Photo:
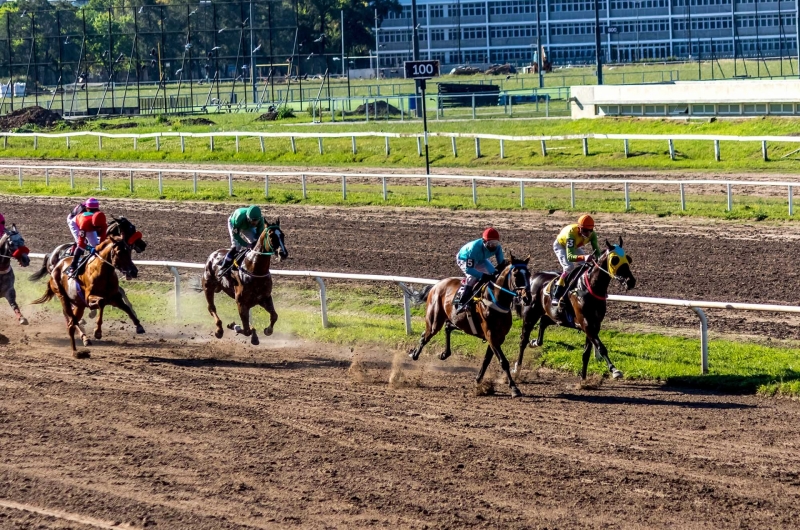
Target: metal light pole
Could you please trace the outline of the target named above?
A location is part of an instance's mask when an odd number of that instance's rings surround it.
[[[416,0],[411,0],[412,16],[412,60],[416,61],[419,60],[419,41],[417,11],[417,4]],[[417,117],[422,117],[422,109],[421,105],[415,105],[415,113]],[[415,79],[415,94],[420,93],[420,81]]]
[[[378,10],[376,9],[374,10],[375,26],[375,35],[376,69],[376,80],[379,80],[380,76],[379,63],[379,38],[378,31],[379,33],[378,16]]]
[[[796,2],[796,25],[795,23],[796,29],[796,48],[798,60],[798,76],[800,79],[800,25],[797,21],[800,21],[800,2]]]
[[[344,13],[342,9],[340,12],[340,20],[341,42],[341,66],[342,70],[341,72],[343,76],[346,68],[345,63],[345,47],[344,24]]]
[[[599,18],[599,5],[598,0],[594,0],[595,22],[595,33],[596,55],[597,83],[599,85],[603,85],[602,72],[601,38]]]
[[[539,88],[543,88],[543,62],[542,58],[541,37],[540,12],[540,4],[539,0],[536,0],[536,14],[537,52],[537,61],[539,84]]]

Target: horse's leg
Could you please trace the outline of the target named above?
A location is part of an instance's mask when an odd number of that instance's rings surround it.
[[[105,305],[101,305],[96,313],[97,320],[96,318],[96,326],[94,332],[94,338],[101,341],[102,335],[102,331],[101,327],[103,322],[104,309]]]
[[[272,296],[270,296],[259,304],[263,308],[269,313],[270,317],[270,322],[268,327],[264,329],[264,334],[267,336],[271,336],[274,330],[274,326],[278,319],[278,315],[274,308],[274,305]]]
[[[22,315],[18,305],[16,301],[16,292],[13,283],[7,291],[5,295],[8,302],[15,314],[17,318],[20,325],[28,325],[28,320]]]
[[[429,309],[426,315],[426,329],[421,336],[418,344],[416,347],[409,351],[409,355],[414,361],[418,360],[420,354],[425,345],[440,331],[446,320],[446,315],[442,315],[438,310],[438,304],[434,301],[433,306],[429,306]]]
[[[543,345],[543,341],[546,328],[554,322],[545,314],[540,318],[539,323],[539,328],[537,338],[535,341],[531,341],[530,346],[533,347],[540,347]]]
[[[486,371],[490,363],[493,353],[491,347],[492,346],[488,346],[480,369],[476,378],[476,383],[480,383],[482,381]]]
[[[122,295],[118,292],[116,296],[108,301],[109,304],[122,310],[132,321],[136,325],[136,334],[144,334],[145,330],[138,318],[129,305],[124,300]],[[102,317],[102,305],[100,316]]]
[[[210,285],[210,281],[203,281],[203,288],[207,303],[207,309],[214,319],[216,329],[214,334],[216,338],[222,338],[224,331],[221,319],[218,315],[214,301],[215,293],[214,285]],[[210,274],[207,271],[206,274]]]
[[[129,300],[124,290],[123,290],[120,286],[119,291],[122,297],[122,300],[127,304],[134,316],[138,318],[138,316],[133,308],[132,304]]]
[[[451,354],[451,334],[456,328],[447,320],[444,326],[445,336],[445,350],[440,356],[440,360],[446,360]]]
[[[602,342],[599,337],[599,332],[591,336],[587,335],[587,339],[593,343],[595,350],[605,361],[608,369],[614,379],[623,378],[623,373],[615,367],[609,358],[607,348]]]
[[[542,314],[539,310],[538,306],[534,305],[523,309],[522,314],[522,319],[523,323],[520,335],[519,352],[518,358],[514,366],[513,373],[516,374],[521,370],[524,352],[529,342],[530,336],[536,324],[541,318]]]
[[[251,344],[258,345],[259,343],[255,330],[250,327],[250,310],[252,309],[239,299],[236,300],[237,308],[242,323],[241,327],[232,322],[227,328],[234,330],[236,333],[251,337]]]
[[[588,365],[590,358],[593,344],[588,334],[587,335],[585,341],[584,352],[583,350],[582,360],[581,379],[585,380],[587,376]]]
[[[500,344],[494,345],[490,335],[487,339],[489,343],[489,348],[497,358],[502,370],[506,376],[509,387],[511,393],[511,397],[521,397],[522,393],[521,392],[515,383],[510,372],[510,365],[500,346]],[[484,364],[488,366],[488,363]]]

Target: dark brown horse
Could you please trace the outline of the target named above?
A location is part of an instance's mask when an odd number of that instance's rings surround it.
[[[606,314],[607,304],[608,288],[612,278],[621,283],[627,290],[635,287],[636,281],[630,269],[632,259],[622,248],[623,241],[621,237],[618,246],[606,241],[606,250],[596,263],[575,269],[567,281],[570,288],[562,303],[563,310],[557,311],[551,304],[550,285],[560,276],[555,273],[541,272],[534,274],[530,284],[533,303],[521,305],[521,314],[523,322],[519,350],[519,356],[514,367],[515,374],[521,368],[524,352],[534,326],[539,322],[538,338],[529,345],[533,347],[542,346],[545,329],[550,325],[555,324],[581,330],[586,336],[582,362],[581,378],[586,379],[591,350],[594,346],[596,354],[605,361],[613,378],[619,378],[623,376],[622,372],[615,367],[609,358],[607,349],[599,337],[600,327]]]
[[[73,258],[68,257],[60,261],[51,272],[45,294],[32,303],[39,304],[51,300],[54,296],[58,296],[68,328],[73,354],[76,358],[89,355],[78,355],[75,343],[75,332],[86,308],[99,310],[94,335],[99,340],[102,336],[103,309],[108,305],[119,308],[129,316],[136,326],[136,332],[140,334],[145,332],[140,322],[130,307],[123,299],[116,271],[118,269],[128,276],[135,278],[139,274],[131,259],[132,247],[121,237],[111,234],[107,239],[99,244],[83,270],[74,280],[65,273]],[[84,345],[91,345],[87,337],[81,332]]]
[[[270,271],[270,264],[272,256],[277,254],[278,260],[289,258],[284,241],[284,234],[280,227],[280,219],[270,223],[260,235],[254,249],[243,252],[235,261],[237,267],[220,279],[217,273],[228,249],[221,249],[211,254],[206,263],[202,281],[202,287],[207,301],[209,313],[214,317],[216,329],[215,336],[221,338],[224,332],[214,301],[215,294],[222,291],[235,300],[242,323],[241,327],[232,322],[228,328],[251,338],[251,344],[258,345],[259,341],[255,329],[250,327],[250,310],[258,304],[270,314],[270,325],[263,330],[266,336],[271,335],[278,315],[274,308],[272,296],[272,277]]]
[[[451,356],[450,335],[456,329],[489,342],[481,368],[476,378],[476,384],[481,382],[491,361],[492,355],[496,356],[506,377],[513,398],[522,395],[512,378],[509,368],[509,363],[502,351],[501,347],[512,325],[512,304],[516,297],[524,298],[523,303],[529,304],[529,284],[530,276],[527,266],[530,259],[521,260],[515,259],[512,254],[510,261],[498,265],[498,274],[496,280],[484,285],[479,292],[480,300],[472,307],[457,315],[452,300],[460,286],[461,278],[447,278],[432,286],[428,286],[419,293],[413,293],[415,300],[419,302],[426,300],[426,330],[422,335],[417,346],[410,351],[409,355],[413,360],[417,360],[424,346],[444,327],[445,331],[445,351],[439,356],[443,360]]]

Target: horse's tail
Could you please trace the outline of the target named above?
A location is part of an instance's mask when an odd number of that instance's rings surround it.
[[[35,304],[40,304],[48,302],[53,299],[56,294],[56,292],[52,290],[50,282],[47,282],[47,289],[44,295],[30,303]]]
[[[403,291],[409,298],[414,306],[417,306],[426,301],[429,294],[433,287],[433,285],[426,285],[421,291],[417,291],[412,288],[408,287],[401,283],[400,286]]]
[[[50,259],[51,254],[46,254],[43,260],[41,268],[35,272],[29,277],[29,281],[34,282],[38,281],[48,274],[47,266]]]

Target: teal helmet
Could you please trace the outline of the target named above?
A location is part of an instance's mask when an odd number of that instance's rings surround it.
[[[259,207],[255,205],[247,207],[246,214],[247,218],[251,223],[261,221],[263,218],[262,213]]]

